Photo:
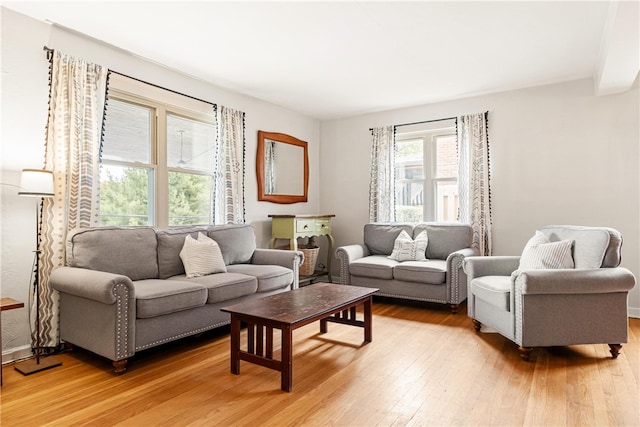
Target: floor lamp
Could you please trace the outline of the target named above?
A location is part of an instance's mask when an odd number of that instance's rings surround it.
[[[35,277],[33,283],[35,299],[36,321],[35,359],[30,359],[15,365],[15,369],[25,375],[31,374],[61,365],[59,361],[53,357],[41,358],[40,334],[39,279],[39,264],[40,252],[39,248],[40,232],[40,203],[43,198],[54,197],[53,182],[53,174],[50,170],[34,169],[25,169],[22,171],[20,189],[18,195],[38,198],[38,202],[36,205],[36,239],[35,262]]]

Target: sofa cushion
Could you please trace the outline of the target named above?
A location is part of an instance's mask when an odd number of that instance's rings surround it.
[[[136,318],[149,318],[171,313],[196,307],[203,306],[207,300],[207,289],[203,286],[197,283],[188,281],[175,281],[156,279],[133,281],[135,289],[136,303]]]
[[[619,263],[619,248],[621,245],[621,237],[619,242],[614,242],[614,247],[610,247],[610,241],[613,234],[614,241],[617,233],[613,230],[602,227],[591,227],[559,225],[544,226],[540,231],[548,237],[550,241],[570,240],[574,240],[573,259],[576,268],[601,268],[605,259],[605,255],[609,255],[606,260],[608,264],[616,264],[608,266],[616,267]]]
[[[222,273],[227,271],[219,246],[216,242],[198,231],[197,240],[190,235],[186,236],[183,248],[179,254],[185,269],[186,277],[190,278],[217,273]]]
[[[159,270],[158,278],[164,279],[185,273],[184,265],[180,257],[180,253],[184,245],[185,239],[188,234],[195,238],[197,237],[198,232],[207,232],[206,227],[193,227],[174,227],[166,229],[156,230],[158,244],[157,255]]]
[[[284,288],[290,285],[293,281],[293,270],[281,266],[273,265],[236,264],[234,264],[227,267],[229,272],[239,273],[249,275],[255,277],[257,280],[257,293],[266,292]]]
[[[425,260],[423,261],[408,261],[400,263],[393,268],[393,277],[398,280],[412,282],[435,284],[443,284],[446,280],[446,260]]]
[[[512,282],[510,276],[484,276],[473,279],[471,282],[472,293],[478,298],[504,311],[510,311],[510,300],[511,284]]]
[[[185,281],[203,286],[207,289],[207,296],[206,303],[211,304],[227,301],[244,296],[256,293],[258,287],[256,278],[254,277],[242,274],[227,272],[187,279],[185,275],[174,276],[168,279],[170,281]]]
[[[413,240],[411,236],[403,229],[395,241],[393,250],[391,254],[388,258],[398,261],[415,261],[426,260],[425,255],[428,242],[426,231],[424,231],[419,234]]]
[[[245,263],[250,263],[254,252],[256,248],[256,240],[255,233],[252,226],[248,224],[231,224],[229,225],[216,226],[209,229],[208,236],[217,242],[222,252],[225,263],[228,266],[232,264]]]
[[[364,226],[364,243],[368,248],[371,255],[389,255],[392,253],[396,239],[403,229],[411,236],[413,232],[413,226],[409,224],[396,223],[392,224],[384,223],[369,223]]]
[[[426,230],[429,241],[426,253],[426,258],[431,259],[438,259],[445,260],[452,252],[471,247],[473,234],[471,226],[467,224],[451,223],[420,223],[415,225],[413,232],[414,236]]]
[[[97,227],[73,230],[67,237],[67,266],[77,267],[124,275],[132,280],[153,279],[158,277],[158,264],[156,255],[157,247],[156,235],[154,229],[149,227],[124,228],[116,227]]]
[[[349,274],[356,276],[369,277],[381,279],[393,279],[393,268],[399,264],[397,261],[391,260],[384,255],[372,255],[359,259],[356,261],[349,264]]]

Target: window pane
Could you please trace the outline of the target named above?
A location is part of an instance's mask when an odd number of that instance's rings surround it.
[[[457,141],[455,135],[449,135],[445,136],[438,136],[435,141],[436,145],[437,155],[435,178],[453,178],[458,176]]]
[[[213,125],[172,115],[167,115],[167,145],[168,166],[195,170],[212,173],[215,161],[215,155],[216,133]]]
[[[112,160],[134,162],[139,162],[147,164],[151,164],[151,139],[152,109],[113,99],[109,99],[107,107],[102,158],[105,160]]]
[[[212,215],[212,203],[213,181],[212,176],[175,172],[169,172],[169,226],[184,225],[211,224]]]
[[[458,203],[459,199],[458,194],[458,188],[457,181],[438,181],[436,184],[436,202],[437,210],[436,221],[453,222],[457,221],[458,211]]]
[[[143,168],[125,167],[103,164],[100,179],[100,225],[133,226],[153,225],[152,195],[153,183],[153,170],[149,168]]]
[[[396,220],[402,222],[418,222],[423,221],[424,199],[424,190],[422,181],[410,182],[412,181],[396,181]]]
[[[395,165],[396,167],[396,179],[423,179],[424,177],[423,156],[424,144],[422,139],[415,139],[411,140],[396,141]]]

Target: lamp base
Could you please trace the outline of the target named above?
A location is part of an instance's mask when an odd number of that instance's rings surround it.
[[[46,357],[40,359],[39,363],[37,363],[36,359],[30,359],[16,364],[15,369],[24,375],[28,375],[59,366],[63,363],[52,357]]]

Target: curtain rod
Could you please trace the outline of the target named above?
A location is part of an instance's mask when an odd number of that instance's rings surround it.
[[[403,126],[407,126],[420,124],[436,122],[440,121],[453,120],[457,120],[457,117],[450,117],[446,118],[438,119],[421,121],[415,122],[402,124],[396,125],[392,125],[395,127],[394,128]],[[374,130],[372,129],[374,128],[369,128],[370,131]]]
[[[198,101],[211,105],[217,108],[217,104],[209,101],[205,100],[167,88],[161,86],[153,83],[148,82],[138,78],[134,77],[128,75],[114,70],[108,69],[108,72],[119,75],[126,78],[145,84],[183,96]],[[43,49],[46,53],[48,60],[51,62],[54,49],[48,48],[47,46],[43,46]]]

